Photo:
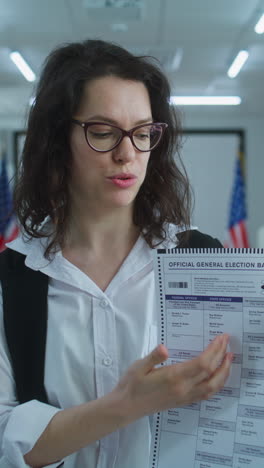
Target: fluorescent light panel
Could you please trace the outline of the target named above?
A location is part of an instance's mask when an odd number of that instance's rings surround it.
[[[249,54],[246,50],[241,50],[237,55],[230,67],[227,73],[230,78],[235,78],[238,74],[248,58]]]
[[[237,96],[171,96],[170,101],[171,104],[180,105],[239,105],[241,102],[241,98]]]
[[[29,100],[29,105],[31,106],[35,105],[36,97],[35,96],[31,96]]]
[[[264,33],[264,13],[260,18],[256,25],[254,29],[256,33],[260,34]]]
[[[35,73],[32,70],[22,56],[18,51],[14,51],[10,53],[10,58],[15,64],[19,70],[23,75],[26,79],[27,81],[31,82],[35,81],[36,77]]]

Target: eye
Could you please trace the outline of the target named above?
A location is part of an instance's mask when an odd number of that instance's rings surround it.
[[[149,139],[150,135],[145,133],[141,133],[137,135],[138,138],[143,139]]]
[[[89,134],[91,138],[103,140],[104,139],[113,138],[114,133],[115,133],[113,128],[111,126],[100,124],[95,124],[88,127],[88,134]]]
[[[150,128],[142,128],[137,130],[134,136],[138,139],[142,140],[146,140],[150,138]]]
[[[92,137],[101,139],[108,138],[113,136],[113,132],[108,131],[110,132],[100,131],[101,132],[96,131],[93,131],[90,130],[89,134],[90,133]]]

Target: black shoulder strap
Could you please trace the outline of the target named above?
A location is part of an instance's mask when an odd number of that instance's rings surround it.
[[[181,233],[177,235],[179,241],[178,248],[221,248],[223,247],[219,240],[201,232],[195,229],[193,230],[188,231],[188,233]]]
[[[25,266],[25,256],[10,249],[6,249],[0,256],[0,278],[2,283],[3,297],[4,323],[6,337],[12,361],[14,376],[16,384],[17,398],[20,403],[35,399],[43,402],[47,402],[47,397],[44,386],[44,374],[47,321],[47,301],[48,277],[39,271],[35,271]]]

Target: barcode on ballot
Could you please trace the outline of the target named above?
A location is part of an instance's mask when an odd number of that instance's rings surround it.
[[[169,282],[168,285],[169,288],[188,288],[188,282]]]

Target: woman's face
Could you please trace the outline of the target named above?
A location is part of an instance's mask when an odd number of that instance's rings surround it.
[[[83,129],[80,125],[73,124],[71,137],[72,167],[70,186],[71,194],[74,204],[80,203],[80,206],[103,211],[120,207],[131,209],[136,196],[145,177],[150,152],[140,152],[132,144],[130,138],[126,136],[116,148],[110,151],[103,153],[98,152],[89,147],[86,141]],[[82,122],[89,122],[93,121],[113,124],[123,129],[128,130],[140,124],[152,122],[151,106],[148,92],[143,83],[134,81],[126,80],[113,76],[108,76],[93,80],[86,85],[82,100],[79,109],[73,117]],[[129,182],[123,180],[124,174],[128,176]]]

